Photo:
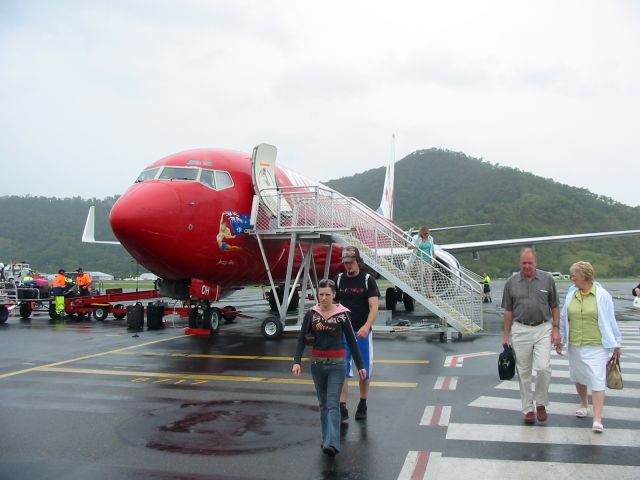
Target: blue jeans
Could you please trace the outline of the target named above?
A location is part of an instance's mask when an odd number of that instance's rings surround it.
[[[345,379],[345,374],[346,362],[344,358],[331,358],[321,359],[313,358],[311,362],[311,373],[315,386],[319,404],[320,410],[322,433],[322,443],[323,447],[332,446],[340,451],[340,416],[339,403],[340,395]]]

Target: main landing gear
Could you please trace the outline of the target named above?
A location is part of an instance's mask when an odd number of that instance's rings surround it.
[[[386,309],[395,312],[396,310],[396,306],[399,301],[403,302],[405,309],[405,311],[409,313],[414,311],[415,306],[413,297],[404,292],[400,289],[396,287],[387,288],[385,296],[385,303]]]
[[[202,301],[193,306],[189,313],[189,318],[188,322],[189,328],[207,329],[210,330],[212,335],[217,332],[220,326],[220,321],[222,317],[222,311],[216,307],[211,307],[208,301]]]

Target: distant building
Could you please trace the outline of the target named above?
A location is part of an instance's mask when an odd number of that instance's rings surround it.
[[[107,281],[114,280],[114,276],[103,272],[88,272],[91,277],[92,277],[94,281]]]

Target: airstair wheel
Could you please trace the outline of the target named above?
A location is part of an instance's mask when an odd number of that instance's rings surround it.
[[[261,331],[263,335],[266,339],[276,339],[280,337],[283,331],[283,324],[278,318],[272,317],[273,318],[268,318],[263,321],[261,327]]]

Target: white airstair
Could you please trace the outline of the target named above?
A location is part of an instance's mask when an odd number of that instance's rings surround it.
[[[482,292],[478,276],[463,268],[452,269],[432,258],[422,258],[412,246],[413,240],[397,226],[357,200],[346,197],[324,186],[311,186],[273,187],[257,189],[258,194],[254,199],[251,223],[254,227],[252,233],[258,238],[268,271],[269,267],[264,253],[263,242],[275,239],[290,238],[289,260],[283,300],[279,308],[281,318],[284,324],[287,301],[294,293],[292,285],[296,285],[304,269],[302,292],[306,291],[312,263],[312,248],[302,248],[302,244],[326,243],[357,247],[366,264],[462,334],[471,334],[482,330]],[[292,268],[295,250],[303,254],[303,261],[294,281]],[[329,270],[330,248],[325,267],[324,278]]]

